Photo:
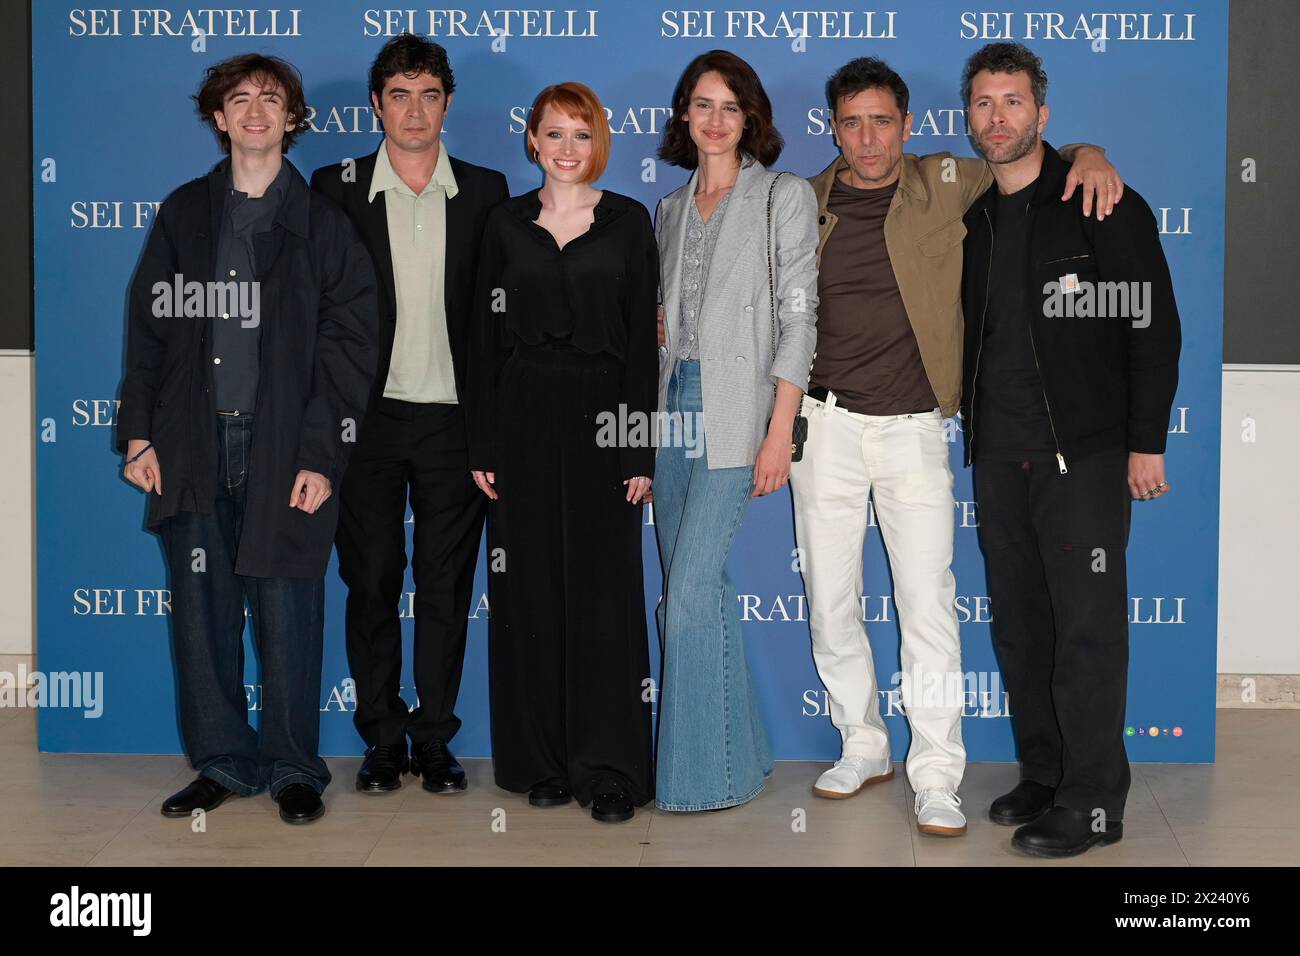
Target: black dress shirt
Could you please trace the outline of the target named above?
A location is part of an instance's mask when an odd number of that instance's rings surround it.
[[[496,390],[501,367],[517,343],[536,346],[559,344],[590,354],[604,354],[618,360],[623,366],[622,399],[628,411],[653,416],[657,405],[658,354],[656,324],[658,254],[649,213],[638,201],[606,189],[594,210],[594,220],[589,229],[560,248],[552,234],[536,222],[542,210],[537,189],[498,204],[489,215],[482,240],[474,316],[477,327],[471,338],[470,468],[493,472],[496,453]],[[655,448],[620,448],[625,476],[652,475]]]
[[[227,178],[220,234],[218,238],[215,280],[230,290],[227,301],[212,317],[212,352],[215,407],[219,410],[253,411],[258,387],[260,349],[260,297],[255,299],[255,266],[253,238],[256,233],[269,231],[285,195],[289,179],[289,166],[283,162],[280,171],[261,197],[253,197],[234,188],[232,177]],[[258,310],[251,308],[256,301]]]

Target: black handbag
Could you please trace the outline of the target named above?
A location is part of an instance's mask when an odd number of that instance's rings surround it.
[[[767,199],[766,220],[767,229],[766,246],[770,301],[772,312],[772,354],[775,358],[776,344],[777,307],[775,299],[774,276],[772,257],[773,238],[772,233],[772,208],[773,196],[776,183],[785,173],[777,173],[771,182]],[[808,418],[802,414],[802,394],[793,424],[791,440],[792,462],[798,462],[802,460],[804,448],[808,435]],[[774,382],[774,402],[777,387]]]

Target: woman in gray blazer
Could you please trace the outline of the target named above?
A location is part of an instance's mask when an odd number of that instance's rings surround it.
[[[659,406],[662,415],[655,475],[655,519],[666,590],[657,612],[663,647],[657,762],[656,806],[665,810],[688,811],[725,808],[749,801],[760,791],[773,765],[743,647],[737,597],[726,570],[728,554],[749,500],[785,486],[790,472],[792,427],[815,347],[817,204],[811,187],[802,177],[768,172],[783,146],[767,95],[752,68],[736,55],[716,49],[694,59],[682,75],[673,97],[673,117],[659,152],[662,159],[694,171],[688,183],[661,200],[656,217],[665,341],[660,351]]]

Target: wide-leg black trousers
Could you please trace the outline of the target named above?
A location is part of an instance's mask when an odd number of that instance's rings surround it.
[[[500,497],[489,505],[490,686],[495,780],[502,788],[520,793],[546,781],[568,785],[583,806],[605,788],[619,787],[639,806],[653,797],[649,660],[642,560],[642,505],[627,502],[618,446],[598,444],[602,412],[618,415],[622,369],[617,360],[568,348],[518,346],[504,367],[497,396],[500,443],[495,486]]]

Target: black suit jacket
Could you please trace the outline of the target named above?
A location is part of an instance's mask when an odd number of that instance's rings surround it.
[[[476,278],[479,245],[488,210],[509,196],[506,178],[500,172],[449,157],[459,192],[446,202],[446,246],[444,294],[448,331],[458,397],[463,404],[468,394],[467,359],[473,291]],[[356,160],[355,167],[342,163],[321,167],[312,176],[311,187],[340,205],[360,232],[374,262],[379,288],[379,327],[378,364],[371,394],[371,407],[384,390],[390,366],[396,323],[396,291],[387,224],[386,194],[377,195],[373,203],[367,201],[378,151]]]

